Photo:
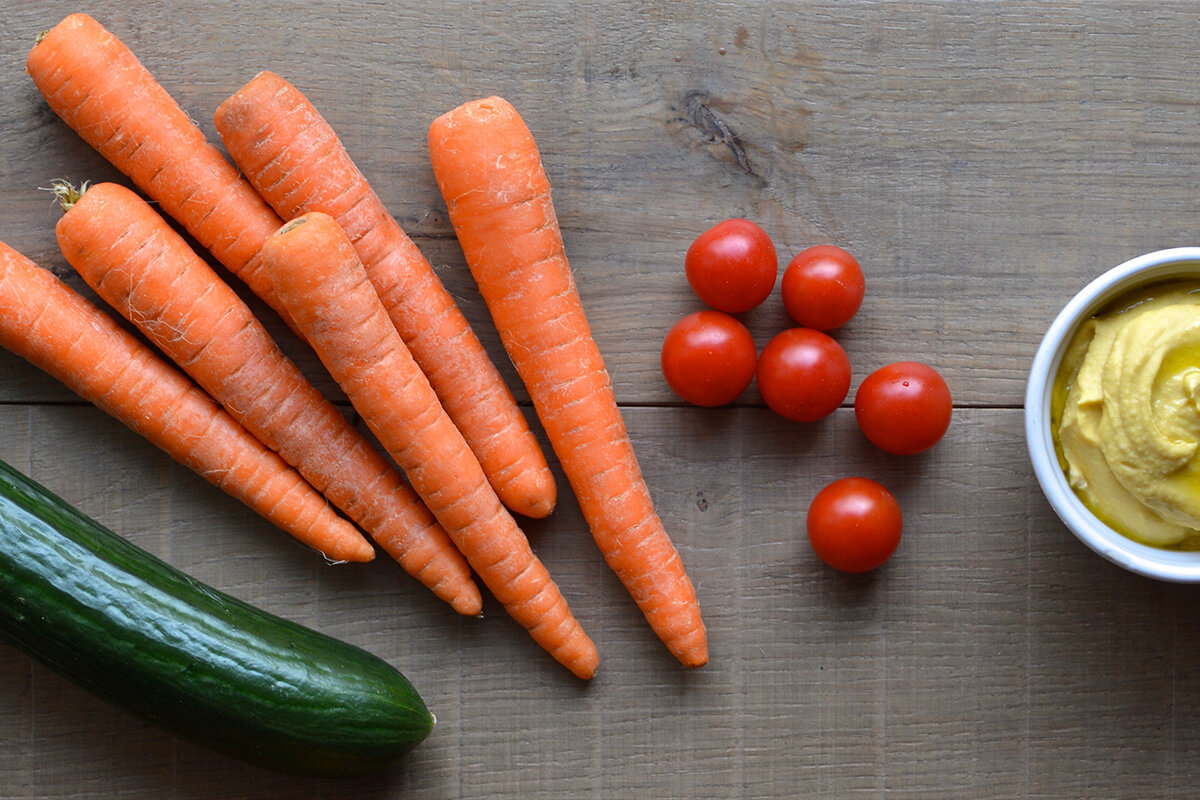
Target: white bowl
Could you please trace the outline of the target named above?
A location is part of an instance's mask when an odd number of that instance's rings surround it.
[[[1052,436],[1050,416],[1052,386],[1063,355],[1077,327],[1116,297],[1139,286],[1173,278],[1200,278],[1200,247],[1183,247],[1152,252],[1122,263],[1095,279],[1069,301],[1050,326],[1033,360],[1025,398],[1025,425],[1027,444],[1035,474],[1044,494],[1060,519],[1083,543],[1108,560],[1135,573],[1160,580],[1183,583],[1200,582],[1200,552],[1165,550],[1141,544],[1113,530],[1094,516],[1072,490],[1058,461]]]

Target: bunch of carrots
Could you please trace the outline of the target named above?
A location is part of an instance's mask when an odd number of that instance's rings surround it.
[[[54,186],[63,212],[55,231],[64,257],[100,298],[141,330],[151,347],[49,273],[0,242],[0,344],[36,365],[331,561],[370,561],[377,545],[460,614],[478,615],[483,604],[477,578],[548,653],[582,679],[594,675],[599,655],[513,516],[545,517],[556,507],[556,481],[530,427],[472,329],[428,262],[386,209],[324,118],[295,86],[263,71],[218,107],[214,119],[231,165],[121,41],[86,14],[72,14],[37,39],[26,68],[52,110],[277,313],[311,346],[392,460],[375,449],[285,356],[243,300],[140,194],[117,184]],[[706,664],[708,645],[694,590],[650,498],[573,281],[537,146],[523,120],[508,102],[494,96],[459,107],[433,121],[428,142],[432,165],[467,263],[601,552],[667,647],[687,667]]]

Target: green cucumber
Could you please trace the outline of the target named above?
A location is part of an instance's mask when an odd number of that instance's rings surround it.
[[[108,530],[0,460],[0,635],[53,669],[96,694],[187,739],[232,756],[281,771],[324,776],[361,774],[386,767],[423,740],[432,731],[433,717],[409,681],[385,661],[361,649],[263,611],[202,584]]]

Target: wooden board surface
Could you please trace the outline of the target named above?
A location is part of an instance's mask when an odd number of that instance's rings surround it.
[[[215,587],[373,651],[408,674],[439,718],[436,732],[395,772],[356,781],[310,781],[259,770],[183,743],[95,699],[5,645],[0,650],[0,798],[87,797],[740,797],[1193,797],[1200,782],[1200,670],[1196,589],[1139,579],[1103,562],[1070,537],[1039,493],[1024,450],[1021,407],[1026,373],[1041,334],[1067,297],[1104,269],[1149,249],[1197,243],[1200,8],[1190,3],[575,3],[344,3],[90,5],[88,10],[125,40],[209,134],[214,106],[264,67],[295,81],[329,119],[386,203],[431,259],[524,400],[463,263],[425,156],[425,130],[435,115],[477,95],[504,94],[522,110],[542,147],[577,280],[654,497],[696,584],[711,636],[712,664],[694,673],[677,668],[597,555],[572,497],[528,534],[602,652],[599,676],[583,685],[543,655],[489,597],[483,620],[460,619],[383,558],[368,566],[330,567],[16,357],[0,352],[0,456],[120,533]],[[884,456],[861,440],[848,407],[818,425],[791,425],[765,410],[753,389],[733,408],[701,411],[678,404],[659,376],[658,344],[674,320],[699,306],[681,275],[685,247],[708,224],[740,214],[764,225],[784,256],[826,240],[854,251],[868,274],[867,302],[840,338],[860,378],[886,362],[917,357],[942,369],[956,397],[954,425],[937,449],[911,460]],[[47,110],[22,68],[30,42],[74,7],[61,3],[7,3],[0,63],[0,238],[83,289],[55,246],[49,180],[121,179]],[[802,538],[804,508],[823,483],[846,474],[868,474],[895,490],[907,517],[898,555],[879,573],[851,580],[824,569]],[[332,398],[343,400],[308,351],[254,300],[285,349]],[[786,324],[777,296],[745,318],[760,345]]]

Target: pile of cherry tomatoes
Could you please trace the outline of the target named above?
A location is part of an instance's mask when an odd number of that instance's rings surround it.
[[[667,383],[682,399],[697,406],[714,407],[731,403],[756,380],[765,405],[787,419],[803,423],[816,421],[835,411],[849,395],[852,365],[844,349],[828,332],[845,325],[857,313],[865,293],[865,278],[859,263],[849,252],[832,245],[818,245],[801,251],[786,265],[781,284],[783,307],[796,325],[777,334],[759,352],[748,329],[733,315],[753,310],[772,294],[778,274],[778,257],[772,240],[761,227],[745,219],[729,219],[700,234],[685,254],[686,277],[695,294],[710,308],[687,315],[671,328],[662,344],[661,365]],[[883,450],[896,455],[911,455],[928,450],[942,438],[951,421],[952,405],[949,389],[937,371],[921,362],[902,361],[878,369],[861,382],[854,396],[855,417],[865,438]],[[847,572],[865,572],[882,565],[895,550],[901,537],[902,513],[892,493],[873,480],[854,477],[834,481],[819,492],[808,508],[807,535],[818,556],[832,567]]]

